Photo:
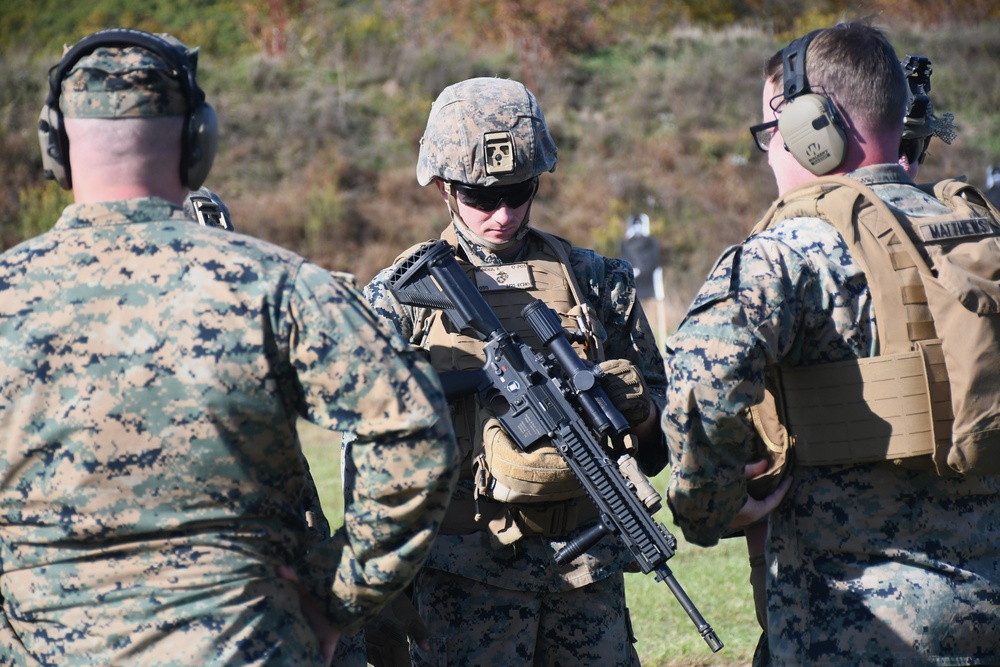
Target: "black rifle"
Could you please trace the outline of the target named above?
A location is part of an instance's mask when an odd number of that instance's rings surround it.
[[[600,520],[554,555],[560,566],[574,560],[607,534],[616,535],[633,556],[643,573],[655,572],[657,581],[664,581],[714,653],[724,646],[674,577],[666,562],[676,553],[677,540],[664,525],[651,517],[660,506],[660,498],[628,454],[613,461],[602,443],[606,437],[619,452],[630,427],[598,383],[598,375],[576,354],[556,313],[537,299],[522,310],[522,315],[552,355],[537,354],[514,334],[507,332],[468,276],[459,266],[447,241],[438,241],[422,247],[400,263],[389,278],[389,289],[404,304],[444,310],[454,326],[484,342],[486,360],[475,387],[482,405],[491,411],[521,449],[526,450],[545,436],[551,439],[599,511]]]
[[[911,94],[910,103],[904,118],[904,126],[901,144],[901,153],[905,153],[910,164],[922,164],[925,159],[930,141],[933,136],[933,129],[928,121],[928,115],[933,111],[929,96],[931,88],[930,78],[932,73],[931,63],[927,57],[921,56],[907,55],[902,64]]]

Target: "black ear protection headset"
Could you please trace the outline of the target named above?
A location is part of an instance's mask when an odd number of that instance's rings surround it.
[[[829,97],[810,92],[806,76],[806,52],[811,41],[821,30],[817,30],[795,40],[784,49],[782,55],[783,62],[784,106],[778,118],[778,128],[787,149],[799,163],[815,175],[822,175],[830,172],[842,163],[846,150],[846,137],[843,121]]]
[[[214,109],[205,100],[205,94],[195,81],[197,60],[190,58],[182,48],[158,36],[138,30],[123,28],[99,31],[83,39],[66,52],[59,64],[49,71],[49,93],[39,116],[38,132],[45,178],[56,180],[64,190],[73,187],[69,159],[69,142],[65,130],[59,103],[63,78],[78,61],[101,47],[139,47],[156,55],[175,71],[188,107],[183,126],[180,176],[182,184],[193,190],[198,189],[207,177],[216,153],[218,136],[217,119]]]

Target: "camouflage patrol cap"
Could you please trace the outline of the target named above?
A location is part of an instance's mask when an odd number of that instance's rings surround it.
[[[424,135],[421,139],[416,171],[418,183],[424,187],[435,178],[478,186],[508,185],[527,181],[542,173],[554,171],[557,160],[557,148],[547,128],[544,116],[533,94],[521,83],[507,79],[482,77],[465,80],[445,88],[432,105]]]
[[[190,110],[178,74],[171,66],[149,51],[135,46],[120,47],[100,47],[77,61],[63,78],[60,99],[60,109],[66,118],[125,118],[183,116]]]

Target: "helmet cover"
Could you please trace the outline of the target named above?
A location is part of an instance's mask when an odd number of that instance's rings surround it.
[[[516,184],[533,178],[542,173],[554,171],[557,159],[557,148],[547,128],[544,116],[534,95],[521,83],[508,79],[482,77],[465,80],[445,88],[432,105],[424,135],[421,139],[416,173],[419,185],[426,186],[436,177],[446,181],[484,187]]]

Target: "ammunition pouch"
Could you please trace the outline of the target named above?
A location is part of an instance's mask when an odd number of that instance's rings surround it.
[[[585,496],[555,503],[522,504],[518,505],[500,502],[481,496],[477,498],[474,492],[460,487],[452,497],[440,529],[442,535],[460,535],[483,531],[489,532],[497,546],[509,544],[523,536],[540,536],[550,538],[562,537],[598,519],[600,514],[590,498]]]

